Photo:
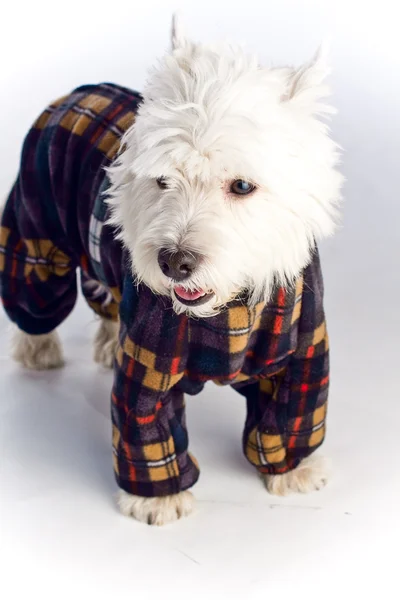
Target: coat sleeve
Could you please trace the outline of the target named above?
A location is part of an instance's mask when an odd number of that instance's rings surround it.
[[[321,445],[324,439],[329,379],[329,345],[323,305],[323,285],[318,254],[304,273],[300,312],[298,320],[296,347],[283,368],[272,376],[244,386],[237,390],[247,398],[247,417],[243,439],[244,452],[248,460],[264,474],[282,474],[294,468]]]
[[[157,310],[153,314],[150,306],[137,303],[126,285],[120,310],[120,327],[119,344],[116,355],[112,396],[112,408],[114,471],[119,487],[132,494],[148,497],[172,495],[187,489],[195,484],[199,476],[198,464],[188,451],[188,437],[185,419],[184,395],[179,386],[183,371],[174,359],[171,364],[164,364],[165,353],[156,354],[158,343],[152,344],[152,335],[159,327],[156,321],[162,311]],[[127,322],[126,313],[136,312],[142,314],[136,329]],[[157,298],[149,292],[150,303],[157,302]],[[164,314],[168,319],[169,311]]]

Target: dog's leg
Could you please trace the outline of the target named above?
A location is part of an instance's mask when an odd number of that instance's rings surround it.
[[[118,322],[102,318],[94,340],[94,361],[106,368],[112,368],[113,366],[118,340],[118,332],[119,326]]]
[[[163,497],[142,497],[129,494],[123,490],[119,490],[118,505],[123,515],[133,517],[140,521],[148,524],[161,526],[176,521],[182,517],[187,516],[193,511],[194,505],[194,497],[190,492],[184,491],[177,494]]]
[[[284,496],[289,494],[298,492],[305,493],[321,489],[326,485],[328,478],[328,473],[327,462],[323,457],[312,455],[303,460],[296,468],[286,473],[279,475],[262,475],[268,492],[275,495]]]
[[[12,345],[12,357],[26,368],[39,370],[43,370],[57,368],[63,366],[64,362],[61,343],[56,330],[46,334],[36,335],[27,334],[19,329],[16,329],[13,336]]]
[[[168,524],[192,512],[194,501],[192,494],[188,491],[199,479],[199,467],[195,458],[188,450],[189,439],[186,427],[184,392],[176,385],[183,376],[166,369],[164,373],[157,370],[163,363],[157,363],[155,354],[146,345],[135,347],[124,326],[120,332],[117,351],[118,357],[114,362],[114,381],[111,399],[113,463],[116,480],[120,488],[118,502],[121,512],[143,522],[156,525]]]

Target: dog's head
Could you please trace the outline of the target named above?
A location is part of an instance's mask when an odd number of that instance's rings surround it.
[[[263,68],[240,48],[229,46],[216,47],[189,42],[175,26],[172,35],[173,49],[150,74],[136,121],[124,136],[122,152],[109,171],[111,182],[112,223],[120,228],[120,237],[130,251],[134,275],[156,293],[171,296],[175,312],[201,316],[213,315],[230,300],[245,292],[250,301],[267,300],[274,282],[285,284],[295,278],[308,262],[316,239],[333,233],[342,178],[335,168],[338,160],[337,147],[328,136],[328,128],[318,117],[333,111],[321,101],[329,93],[323,81],[328,71],[320,54],[302,68]]]

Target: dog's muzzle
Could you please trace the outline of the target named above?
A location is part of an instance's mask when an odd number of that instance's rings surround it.
[[[193,274],[200,263],[202,258],[199,254],[192,252],[187,252],[180,250],[175,252],[167,249],[161,249],[158,254],[158,263],[163,274],[177,284],[188,280]],[[206,303],[214,296],[214,292],[207,292],[201,289],[193,290],[188,290],[182,285],[174,285],[173,289],[175,297],[179,302],[187,306],[198,306]]]

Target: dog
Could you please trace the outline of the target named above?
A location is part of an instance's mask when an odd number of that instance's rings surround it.
[[[330,94],[325,82],[328,72],[322,52],[300,68],[265,68],[237,45],[205,45],[191,41],[176,18],[172,27],[172,49],[151,72],[143,94],[113,84],[85,85],[48,106],[35,122],[24,142],[19,175],[4,207],[0,237],[1,296],[6,313],[16,325],[13,357],[28,369],[60,368],[64,359],[56,329],[73,308],[77,294],[77,275],[80,271],[83,296],[101,320],[94,344],[96,362],[115,369],[111,407],[114,468],[121,512],[149,524],[164,525],[190,513],[195,505],[190,489],[199,477],[199,465],[189,452],[183,394],[198,394],[208,380],[231,386],[246,398],[247,414],[242,443],[245,456],[257,470],[271,494],[319,490],[327,481],[326,464],[313,453],[324,440],[329,378],[329,346],[323,306],[323,288],[317,241],[334,233],[340,207],[342,179],[339,169],[339,147],[331,140],[325,117],[334,112],[324,99]]]

